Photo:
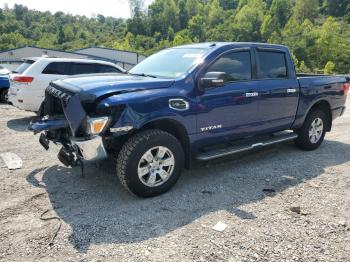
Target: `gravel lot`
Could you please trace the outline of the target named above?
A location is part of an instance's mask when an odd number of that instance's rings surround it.
[[[121,187],[114,171],[114,163],[106,161],[98,165],[89,164],[85,178],[81,178],[79,168],[70,169],[62,166],[56,158],[57,148],[52,147],[48,153],[38,144],[38,136],[34,136],[25,129],[34,114],[20,111],[8,105],[0,105],[0,153],[13,152],[23,159],[23,169],[10,172],[0,159],[0,261],[197,261],[350,261],[350,111],[343,117],[335,121],[333,131],[327,135],[324,143],[317,151],[307,152],[297,150],[291,142],[254,152],[196,165],[193,169],[184,172],[176,186],[168,193],[152,199],[142,199],[132,196]],[[220,221],[229,226],[222,232],[213,231],[212,227]],[[41,220],[46,217],[55,219]]]

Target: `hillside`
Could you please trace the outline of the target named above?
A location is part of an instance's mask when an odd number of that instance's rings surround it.
[[[71,50],[91,46],[100,45],[108,47],[112,47],[114,42],[123,39],[126,28],[124,20],[100,15],[94,18],[88,18],[84,16],[75,16],[69,15],[59,12],[53,14],[49,12],[42,12],[31,10],[21,5],[15,5],[13,9],[6,8],[0,9],[0,50],[4,50],[18,47],[26,45],[34,45],[45,48],[54,48],[66,50]]]
[[[0,11],[0,50],[28,44],[65,49],[72,49],[95,45],[138,51],[148,55],[160,49],[171,46],[195,42],[210,41],[250,41],[280,43],[289,46],[293,53],[299,71],[304,72],[350,73],[350,0],[200,0],[155,0],[146,11],[139,7],[143,1],[132,1],[135,7],[133,17],[126,21],[99,15],[95,18],[66,15],[62,13],[53,14],[29,10],[22,6],[16,6],[12,9],[4,9]]]

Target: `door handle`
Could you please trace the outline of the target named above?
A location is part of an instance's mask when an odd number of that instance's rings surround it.
[[[256,97],[260,94],[257,92],[248,92],[250,93],[245,93],[245,96],[248,97]]]
[[[297,89],[293,88],[289,88],[288,90],[287,88],[287,93],[296,93],[297,91]]]

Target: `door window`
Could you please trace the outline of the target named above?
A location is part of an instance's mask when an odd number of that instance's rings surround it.
[[[287,68],[286,64],[285,53],[281,52],[262,51],[258,51],[257,53],[258,57],[258,78],[261,79],[279,79],[288,78]]]
[[[106,65],[98,64],[96,65],[97,69],[97,72],[100,73],[121,73],[121,72],[118,68]]]
[[[227,82],[252,80],[252,67],[250,51],[241,51],[239,52],[233,52],[222,56],[207,69],[207,72],[222,72],[226,74],[226,80]]]
[[[23,71],[26,71],[31,65],[35,63],[35,61],[33,60],[27,60],[29,59],[25,60],[24,61],[20,66],[16,68],[17,69],[12,72],[17,73],[21,74],[25,72]]]
[[[97,73],[95,64],[83,63],[71,63],[71,67],[70,72],[71,75],[86,74],[90,74]]]
[[[59,75],[69,75],[69,63],[63,62],[53,62],[49,64],[48,64],[46,68],[43,70],[42,74]]]

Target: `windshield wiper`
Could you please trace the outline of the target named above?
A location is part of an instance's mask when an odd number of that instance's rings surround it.
[[[149,74],[141,73],[131,73],[129,72],[130,75],[140,76],[145,77],[157,78],[157,76]]]

